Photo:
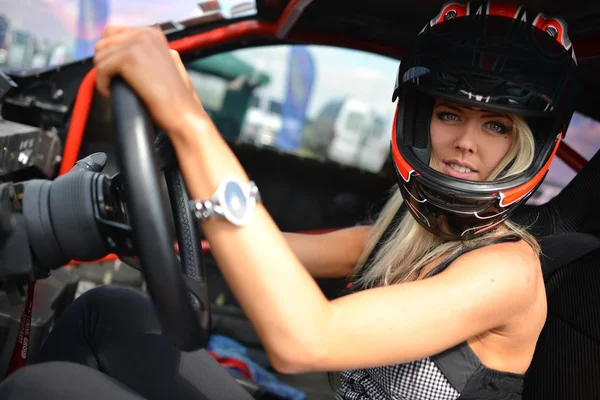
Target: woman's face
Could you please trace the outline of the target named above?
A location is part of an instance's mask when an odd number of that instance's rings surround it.
[[[512,131],[514,122],[505,114],[466,107],[444,100],[436,99],[431,122],[431,129],[432,167],[442,173],[457,178],[476,181],[484,181],[492,172],[503,158],[511,146],[513,138]]]

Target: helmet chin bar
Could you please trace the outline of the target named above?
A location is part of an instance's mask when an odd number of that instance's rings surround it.
[[[445,240],[470,240],[487,233],[507,220],[516,210],[518,206],[526,202],[541,184],[548,170],[539,171],[543,174],[539,179],[527,181],[531,186],[517,197],[506,203],[507,197],[504,192],[499,191],[478,196],[466,193],[450,193],[445,188],[434,183],[413,169],[408,175],[408,179],[404,179],[396,163],[394,163],[397,174],[400,191],[410,213],[426,230]]]
[[[516,208],[511,207],[504,209],[498,208],[496,213],[483,219],[478,216],[476,211],[471,213],[453,213],[441,207],[437,206],[432,202],[425,199],[418,199],[410,193],[419,185],[417,179],[411,180],[405,185],[400,184],[400,189],[410,214],[424,229],[444,240],[462,241],[471,240],[483,235],[504,222]],[[523,202],[527,200],[529,195],[520,200]]]

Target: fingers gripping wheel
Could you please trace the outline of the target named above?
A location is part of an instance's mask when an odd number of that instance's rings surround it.
[[[178,348],[187,351],[203,348],[208,343],[210,322],[208,303],[199,305],[197,301],[191,301],[186,282],[190,280],[182,275],[182,267],[175,252],[173,244],[175,240],[169,228],[169,220],[166,213],[169,207],[166,195],[161,189],[158,160],[154,147],[155,128],[151,119],[143,104],[130,88],[121,79],[117,78],[112,81],[111,94],[111,103],[116,132],[117,156],[124,182],[127,206],[133,233],[133,239],[147,283],[148,290],[156,308],[163,332]],[[180,242],[181,253],[200,254],[200,240],[184,240]],[[191,213],[177,213],[177,230],[182,226],[192,227]],[[195,262],[201,263],[202,258],[194,257]],[[190,268],[184,268],[189,275]],[[205,278],[201,276],[192,276],[193,278]],[[203,272],[204,268],[199,268],[198,272]]]

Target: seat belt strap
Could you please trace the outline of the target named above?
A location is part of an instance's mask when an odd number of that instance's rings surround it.
[[[35,282],[28,284],[26,300],[22,310],[20,321],[20,328],[7,371],[5,376],[8,376],[26,364],[29,349],[31,326]]]

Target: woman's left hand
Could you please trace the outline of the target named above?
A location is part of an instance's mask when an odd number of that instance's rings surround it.
[[[111,81],[116,76],[120,76],[133,90],[145,104],[155,123],[166,133],[170,135],[180,131],[179,126],[187,114],[206,115],[177,52],[171,49],[163,32],[156,28],[132,28],[108,26],[95,47],[96,84],[99,92],[105,96],[109,96]]]

